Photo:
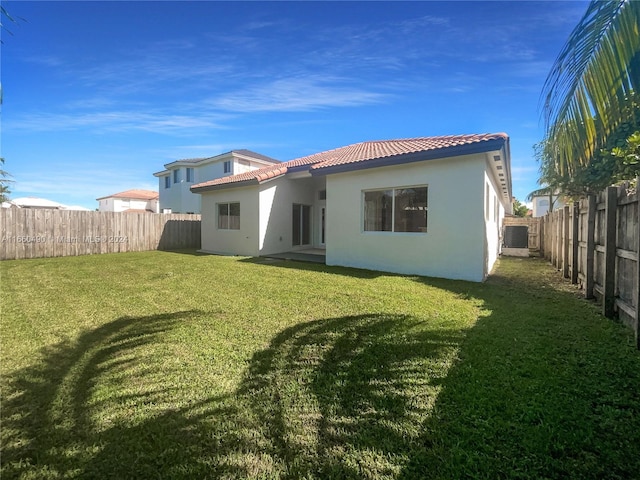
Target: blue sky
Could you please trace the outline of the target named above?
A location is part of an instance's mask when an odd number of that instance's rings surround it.
[[[455,134],[507,132],[511,137],[513,193],[520,201],[536,187],[537,167],[532,146],[543,138],[539,106],[540,91],[552,63],[588,5],[585,1],[311,2],[162,2],[6,1],[2,3],[12,16],[26,19],[8,27],[12,34],[2,33],[2,155],[15,180],[12,197],[37,196],[67,204],[97,209],[96,198],[132,188],[158,189],[153,173],[162,170],[164,164],[178,159],[211,156],[235,149],[247,148],[283,161],[361,141]]]

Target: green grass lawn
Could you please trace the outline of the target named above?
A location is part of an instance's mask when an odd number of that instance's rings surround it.
[[[190,253],[150,252],[1,262],[2,479],[87,478],[139,479],[262,478],[313,479],[342,478],[454,479],[467,478],[640,478],[640,353],[634,349],[631,331],[601,316],[545,262],[535,259],[503,259],[491,280],[483,284],[394,275],[300,263],[197,255]]]

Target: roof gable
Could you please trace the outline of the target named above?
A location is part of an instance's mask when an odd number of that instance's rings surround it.
[[[154,174],[156,176],[169,173],[169,169],[182,166],[199,166],[200,164],[204,164],[231,159],[234,157],[244,157],[250,160],[254,160],[260,163],[279,164],[282,162],[281,161],[253,151],[246,149],[239,149],[208,157],[204,157],[181,159],[165,164],[165,170]]]

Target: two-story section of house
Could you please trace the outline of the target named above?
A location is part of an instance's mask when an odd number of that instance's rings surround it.
[[[240,149],[209,157],[178,160],[165,165],[165,170],[153,174],[159,181],[159,190],[160,212],[169,213],[201,213],[201,195],[195,194],[189,190],[192,185],[228,176],[247,172],[280,163],[280,161],[246,149]]]

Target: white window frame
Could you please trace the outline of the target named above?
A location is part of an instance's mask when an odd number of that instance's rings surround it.
[[[180,168],[173,170],[173,184],[180,183],[181,179],[180,178]]]
[[[218,230],[229,231],[239,231],[240,229],[241,215],[240,202],[234,201],[236,202],[221,202],[216,204],[216,225]],[[227,206],[227,212],[230,212],[231,206],[237,204],[238,206],[238,224],[237,228],[232,228],[228,220],[226,227],[221,225],[220,212],[220,206]],[[228,219],[230,216],[228,213],[227,215]]]
[[[163,177],[164,179],[164,188],[167,189],[171,187],[171,176],[169,175],[167,175]]]
[[[194,181],[194,178],[195,172],[193,167],[187,167],[185,168],[186,174],[186,182],[191,183],[195,182]]]
[[[422,184],[418,185],[402,186],[368,189],[362,190],[361,195],[361,216],[362,216],[360,224],[362,233],[367,234],[405,235],[424,235],[428,233],[428,209],[429,188],[428,184]],[[417,189],[419,188],[425,188],[427,195],[427,205],[425,208],[427,215],[426,225],[424,231],[395,231],[396,190],[413,189]],[[391,230],[365,230],[365,223],[366,217],[365,210],[366,203],[365,200],[365,194],[371,192],[380,192],[382,191],[391,191],[392,204],[391,205]]]
[[[226,160],[228,161],[224,161],[223,166],[223,173],[232,173],[232,164],[231,160]]]

